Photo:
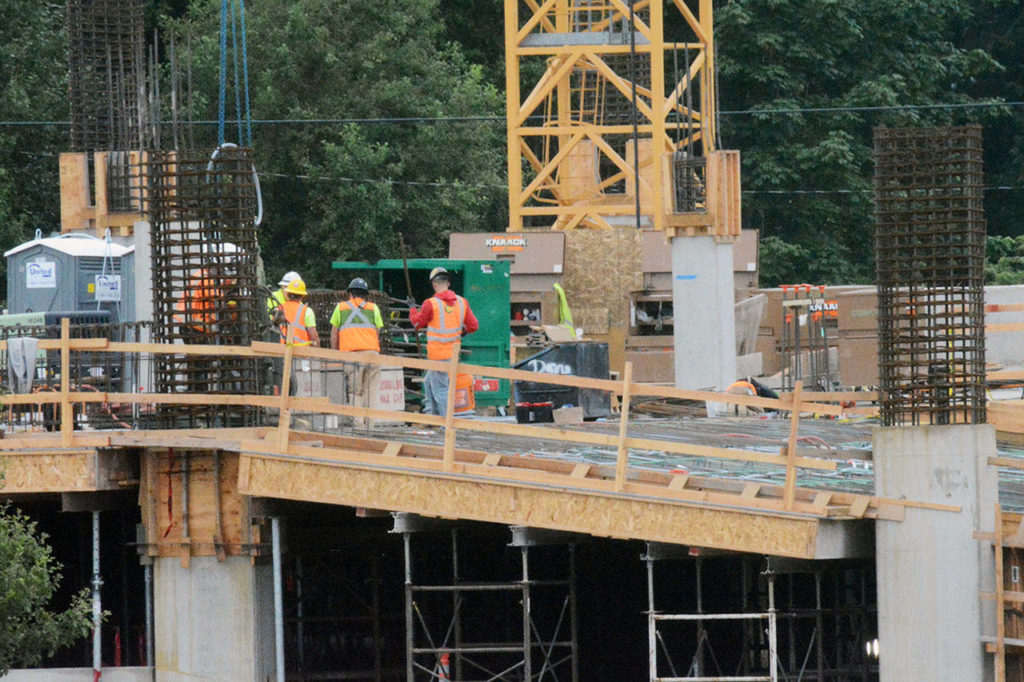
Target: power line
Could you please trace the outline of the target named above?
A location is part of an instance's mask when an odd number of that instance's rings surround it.
[[[899,111],[995,108],[1024,108],[1024,101],[994,102],[980,102],[894,105],[875,105],[853,106],[733,110],[719,111],[720,116],[787,115],[825,113],[857,113]],[[436,117],[381,117],[347,118],[277,119],[253,119],[251,124],[262,126],[295,125],[320,125],[429,124],[452,123],[504,123],[508,119],[504,116],[440,116]],[[70,126],[70,121],[0,121],[0,127],[41,127],[45,126],[64,127]],[[217,126],[218,120],[197,120],[191,124],[202,126]],[[171,121],[161,121],[159,125],[171,125]],[[544,119],[540,115],[529,117],[533,119]]]
[[[742,115],[824,113],[846,113],[896,111],[987,108],[999,108],[1008,107],[1013,108],[1024,107],[1024,101],[996,102],[986,101],[984,102],[949,103],[906,105],[877,105],[826,107],[811,107],[776,109],[760,109],[720,111],[718,115],[725,115],[738,116]]]
[[[441,188],[463,188],[500,191],[507,192],[507,186],[442,182],[401,180],[389,179],[357,178],[330,176],[317,176],[301,174],[259,173],[264,177],[273,177],[335,182],[395,185],[418,186]]]

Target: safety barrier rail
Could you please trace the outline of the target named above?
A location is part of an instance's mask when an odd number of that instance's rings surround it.
[[[906,506],[958,511],[956,507],[886,499],[871,496],[808,490],[797,500],[797,470],[804,469],[831,472],[838,468],[835,460],[803,456],[797,453],[798,431],[802,413],[838,416],[850,411],[838,405],[810,400],[798,381],[793,392],[777,399],[638,384],[632,381],[632,364],[627,362],[621,380],[555,375],[461,363],[458,351],[447,361],[347,352],[285,344],[257,342],[249,346],[213,346],[151,343],[113,342],[99,338],[70,338],[68,319],[63,319],[60,339],[40,339],[40,350],[60,350],[60,390],[53,393],[4,395],[1,400],[8,405],[56,405],[59,409],[59,447],[71,447],[77,442],[74,431],[74,405],[89,403],[151,405],[247,405],[279,410],[278,425],[268,444],[271,451],[286,456],[290,445],[302,443],[291,438],[291,414],[297,411],[443,427],[444,437],[440,468],[443,473],[456,471],[456,435],[461,431],[603,446],[617,452],[611,493],[625,490],[631,450],[655,451],[703,458],[733,460],[784,467],[785,483],[772,500],[761,498],[772,486],[748,483],[739,496],[745,506],[826,516],[832,515],[900,519]],[[621,396],[618,435],[555,426],[527,425],[457,417],[454,413],[455,390],[449,390],[446,417],[333,403],[327,399],[289,396],[292,371],[284,371],[280,395],[101,392],[72,391],[69,370],[72,351],[185,356],[233,356],[281,358],[285,368],[291,368],[293,360],[306,359],[447,372],[451,388],[461,372],[479,376],[608,391]],[[788,411],[790,415],[789,437],[778,454],[629,436],[631,401],[636,395],[711,402]],[[25,438],[9,437],[0,441],[0,450],[32,447]],[[687,475],[674,475],[665,492],[682,494],[687,484]],[[832,394],[809,394],[816,400],[825,400]],[[0,340],[0,352],[6,349],[6,342]],[[841,507],[843,511],[829,510],[830,505]]]

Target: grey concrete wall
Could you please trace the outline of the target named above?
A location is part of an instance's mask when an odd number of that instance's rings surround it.
[[[27,669],[11,670],[7,675],[2,677],[4,682],[93,682],[94,677],[92,668],[59,668],[57,669]],[[147,667],[109,667],[103,669],[101,678],[103,682],[152,682],[152,669]]]
[[[269,567],[253,566],[249,557],[229,557],[221,563],[214,557],[194,557],[189,568],[183,568],[177,558],[158,558],[154,564],[154,594],[156,682],[263,682],[273,671],[274,663],[272,594],[272,583],[268,575]]]
[[[991,546],[972,537],[975,530],[993,530],[997,495],[995,469],[987,465],[987,457],[996,455],[994,429],[987,425],[877,428],[874,435],[874,463],[876,474],[876,492],[879,496],[962,507],[960,512],[907,508],[904,521],[877,521],[876,530],[880,682],[904,682],[908,680],[992,680],[991,656],[984,653],[981,637],[995,631],[994,610],[990,602],[983,605],[978,593],[994,587],[994,556]]]
[[[150,224],[148,221],[136,221],[133,228],[133,240],[132,244],[135,248],[135,255],[134,260],[135,266],[134,280],[135,291],[134,302],[135,308],[134,313],[136,321],[148,321],[153,319],[152,280],[152,266]]]
[[[682,237],[672,239],[671,250],[672,254],[675,384],[678,388],[723,390],[736,379],[736,347],[732,244],[715,242],[712,237]]]

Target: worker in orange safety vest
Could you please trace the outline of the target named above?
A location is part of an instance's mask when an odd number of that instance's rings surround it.
[[[435,267],[430,273],[430,282],[436,294],[424,302],[419,311],[415,310],[415,301],[410,299],[410,320],[416,329],[427,328],[427,357],[431,360],[446,360],[451,358],[456,344],[465,335],[473,333],[479,329],[479,323],[467,300],[450,290],[450,275],[444,267]],[[445,416],[449,386],[447,373],[431,370],[426,373],[424,381],[424,413]]]
[[[374,303],[366,300],[368,296],[368,285],[364,279],[356,277],[348,285],[348,299],[337,304],[330,319],[331,329],[330,345],[332,349],[351,352],[380,353],[379,330],[383,328],[383,321],[380,310]],[[342,369],[345,380],[344,388],[348,404],[369,409],[373,383],[379,380],[379,368],[356,362],[343,362]],[[360,426],[366,423],[362,418],[356,417],[352,425]]]
[[[330,321],[332,327],[330,345],[332,349],[346,351],[380,351],[379,331],[383,326],[383,320],[379,308],[373,303],[366,300],[368,293],[368,285],[364,279],[357,277],[351,281],[348,287],[349,299],[338,303],[333,312]]]
[[[301,346],[319,346],[319,338],[316,327],[315,313],[303,301],[307,294],[306,286],[303,280],[295,279],[285,289],[285,301],[282,307],[283,311],[284,322],[281,326],[281,343],[286,343],[289,325],[293,330],[293,337],[294,345]]]
[[[194,272],[190,279],[188,288],[174,304],[173,318],[183,336],[194,336],[197,343],[203,343],[205,338],[216,334],[218,323],[226,319],[234,319],[236,301],[227,299],[226,290],[234,286],[235,278],[218,277],[214,271],[203,268]]]

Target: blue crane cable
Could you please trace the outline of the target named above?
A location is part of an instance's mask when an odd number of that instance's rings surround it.
[[[232,0],[230,6],[230,21],[232,44],[232,52],[236,116],[238,135],[238,142],[240,146],[243,142],[241,100],[241,92],[239,78],[239,56],[238,33],[236,26],[236,1]]]
[[[218,145],[222,145],[225,140],[225,115],[227,52],[227,18],[228,0],[221,0],[220,35],[219,95],[218,104]]]
[[[246,135],[245,143],[247,147],[252,147],[252,130],[250,104],[248,64],[247,53],[247,36],[245,18],[245,0],[238,0],[240,7],[240,19],[242,50],[242,60],[245,103]]]

